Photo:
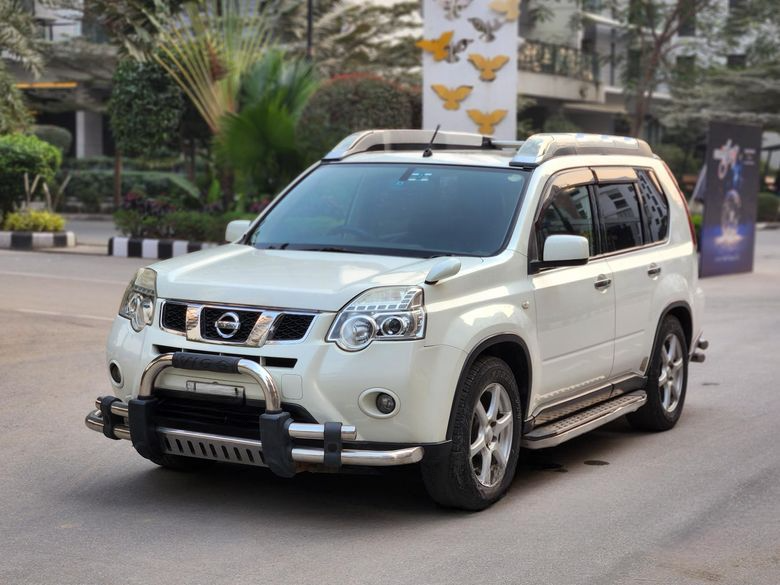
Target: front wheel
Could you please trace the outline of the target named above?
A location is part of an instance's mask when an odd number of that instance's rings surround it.
[[[640,430],[663,431],[670,429],[676,424],[682,413],[686,393],[689,357],[687,342],[682,326],[677,318],[668,315],[662,322],[656,347],[651,361],[646,389],[648,401],[640,409],[626,416],[632,426]]]
[[[422,470],[424,483],[430,496],[440,505],[470,510],[481,510],[493,504],[506,493],[515,475],[519,452],[522,424],[522,408],[517,383],[511,370],[504,361],[494,357],[481,357],[475,361],[457,392],[452,433],[452,448],[447,458],[433,462],[423,461]]]

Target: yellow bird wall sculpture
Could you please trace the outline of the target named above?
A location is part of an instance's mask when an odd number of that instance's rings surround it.
[[[495,126],[501,122],[507,114],[507,110],[503,109],[495,110],[491,112],[485,112],[475,109],[471,109],[466,112],[474,123],[478,124],[479,132],[486,135],[492,135],[495,131]]]
[[[431,86],[434,91],[444,102],[444,108],[450,110],[458,110],[460,107],[460,102],[466,99],[473,90],[473,86],[467,86],[463,85],[455,88],[450,88],[440,84],[434,84]]]
[[[488,58],[480,54],[472,53],[468,55],[468,59],[480,72],[480,79],[484,81],[492,81],[496,79],[496,72],[500,69],[509,61],[509,57],[505,55],[499,55],[492,58]]]
[[[507,21],[516,21],[519,17],[520,12],[519,5],[519,0],[493,0],[489,5],[490,8],[496,12],[503,13]]]
[[[449,56],[449,48],[454,32],[455,31],[446,31],[437,39],[423,39],[416,42],[416,46],[427,52],[431,53],[435,61],[441,61]]]

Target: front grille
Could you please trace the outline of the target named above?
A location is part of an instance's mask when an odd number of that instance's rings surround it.
[[[259,311],[235,310],[231,311],[223,308],[219,308],[203,307],[200,318],[201,335],[203,339],[218,341],[228,341],[234,343],[244,343],[248,338],[254,326],[261,314]],[[227,313],[234,313],[238,316],[239,322],[239,328],[235,334],[227,338],[220,335],[216,329],[216,322]]]
[[[185,332],[186,328],[186,318],[187,304],[179,303],[166,302],[163,307],[161,323],[164,328],[175,331]]]
[[[286,314],[282,314],[279,318],[272,334],[271,339],[277,341],[293,341],[302,339],[306,334],[313,320],[314,315]]]
[[[182,396],[184,392],[158,389],[154,393],[159,400],[156,411],[156,422],[158,426],[201,432],[248,438],[259,439],[259,417],[265,410],[263,403],[259,401],[253,404],[248,404],[231,399],[222,400],[205,397],[195,399]],[[282,409],[290,413],[294,421],[313,423],[318,422],[304,409],[298,405],[282,403]]]
[[[172,332],[187,334],[187,317],[188,307],[197,310],[199,322],[200,340],[242,345],[246,344],[258,320],[265,313],[269,317],[274,318],[273,325],[267,340],[272,341],[290,342],[303,340],[313,322],[315,315],[309,314],[278,312],[264,309],[253,309],[225,306],[220,307],[187,303],[178,301],[164,301],[160,318],[161,327]],[[225,337],[218,332],[216,325],[217,321],[222,320],[235,322],[234,318],[229,314],[234,314],[238,319],[238,328],[233,335]],[[257,345],[258,339],[262,339],[265,332],[265,323],[263,329],[258,331],[258,338],[248,345]],[[227,334],[230,330],[223,326],[222,332]]]

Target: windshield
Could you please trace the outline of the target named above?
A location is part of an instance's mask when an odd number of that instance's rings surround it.
[[[271,208],[249,238],[249,243],[260,249],[293,249],[429,257],[445,255],[492,256],[501,250],[521,200],[528,172],[513,169],[436,165],[340,163],[319,166]]]

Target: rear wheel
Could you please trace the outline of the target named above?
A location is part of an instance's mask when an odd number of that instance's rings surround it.
[[[440,505],[470,510],[481,510],[491,505],[506,493],[515,475],[520,444],[522,410],[517,383],[511,370],[506,363],[496,357],[483,357],[476,360],[457,392],[452,434],[452,446],[448,457],[436,462],[423,462],[422,469],[424,482],[431,497]]]
[[[662,323],[658,338],[658,344],[655,349],[648,373],[647,391],[647,401],[644,406],[635,412],[626,415],[630,424],[639,430],[662,431],[670,429],[677,423],[682,412],[686,393],[689,355],[686,339],[682,326],[677,318],[668,315]]]

